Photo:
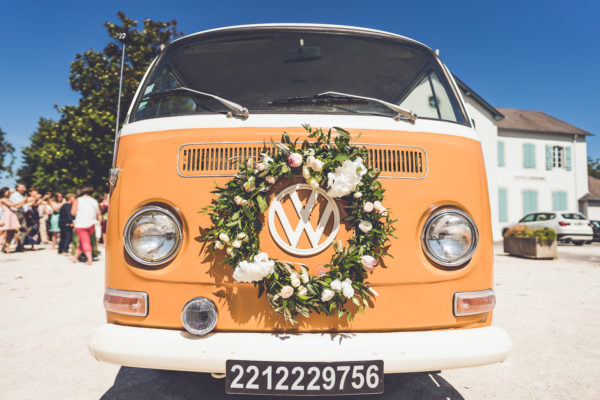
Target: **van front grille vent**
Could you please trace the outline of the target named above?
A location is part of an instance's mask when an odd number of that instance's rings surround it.
[[[233,176],[238,168],[238,163],[250,157],[257,159],[261,157],[261,153],[273,156],[271,147],[264,149],[262,142],[254,144],[233,143],[229,144],[217,143],[203,143],[182,145],[179,151],[177,167],[179,175],[183,177],[208,177]],[[427,155],[424,149],[414,146],[388,145],[378,145],[364,144],[368,151],[367,163],[381,172],[380,178],[415,179],[422,179],[427,175],[428,169]]]

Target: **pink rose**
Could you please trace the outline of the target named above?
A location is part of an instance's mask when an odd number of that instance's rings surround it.
[[[366,256],[362,256],[361,261],[363,266],[367,271],[371,273],[373,272],[373,268],[378,264],[377,260],[373,257],[369,255],[364,255]]]
[[[268,176],[264,179],[270,184],[274,184],[276,180],[275,177],[271,176]]]
[[[387,214],[386,211],[387,210],[379,201],[375,201],[374,203],[374,207],[377,212],[383,215]]]
[[[365,212],[369,212],[373,211],[374,207],[374,204],[370,202],[366,202],[363,207],[363,209]]]
[[[298,167],[302,165],[302,155],[298,153],[291,153],[288,157],[288,162],[289,166],[294,167]]]
[[[257,163],[256,166],[256,170],[262,172],[260,171],[264,171],[265,167],[264,164],[260,163]]]
[[[235,196],[234,199],[235,204],[238,205],[238,206],[242,204],[243,199],[239,196]]]

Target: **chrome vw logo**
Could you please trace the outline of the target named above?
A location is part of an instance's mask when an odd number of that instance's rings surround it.
[[[329,246],[334,240],[340,225],[340,217],[339,210],[334,200],[327,196],[323,189],[314,189],[307,184],[303,183],[290,186],[277,194],[271,203],[268,216],[268,224],[272,237],[279,246],[292,254],[306,256],[317,254]],[[282,205],[287,195],[289,196],[299,220],[296,228],[292,227]],[[320,196],[325,198],[327,203],[319,217],[316,229],[311,224],[310,217]],[[311,248],[305,249],[297,248],[303,232],[307,235]],[[298,193],[302,190],[311,191],[305,206],[303,206]],[[287,241],[280,236],[276,228],[275,216],[277,216],[286,235]],[[333,218],[333,225],[331,231],[325,240],[321,242],[323,234],[331,218]]]

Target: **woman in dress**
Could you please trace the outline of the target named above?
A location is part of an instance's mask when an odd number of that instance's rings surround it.
[[[78,260],[80,255],[84,253],[87,260],[86,265],[92,265],[92,248],[91,237],[95,229],[95,224],[101,219],[99,205],[97,201],[90,196],[93,192],[93,187],[83,187],[80,192],[80,196],[74,202],[72,206],[71,213],[75,218],[74,223],[74,227],[79,239],[79,244],[72,260],[75,264]]]
[[[4,232],[5,240],[3,247],[2,252],[9,253],[10,244],[16,231],[20,228],[20,224],[18,218],[11,208],[11,207],[18,208],[22,206],[27,200],[25,197],[20,203],[13,203],[9,201],[10,191],[8,187],[4,187],[0,189],[0,208],[2,208],[2,216],[0,220],[0,231]]]
[[[55,250],[57,246],[57,237],[60,232],[59,221],[59,217],[60,209],[64,203],[64,200],[62,194],[57,192],[54,197],[49,200],[49,205],[52,210],[52,214],[50,217],[50,221],[49,235],[51,235],[52,246],[52,250]]]

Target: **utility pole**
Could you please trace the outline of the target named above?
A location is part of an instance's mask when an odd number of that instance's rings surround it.
[[[120,69],[120,75],[118,97],[117,111],[116,115],[115,130],[115,135],[113,153],[112,167],[109,174],[109,181],[111,188],[115,185],[118,178],[119,169],[115,167],[116,163],[116,159],[118,146],[119,136],[119,126],[120,114],[122,91],[123,74],[124,62],[126,47],[127,35],[126,33],[119,33],[117,36],[117,40],[122,43],[122,53]]]

